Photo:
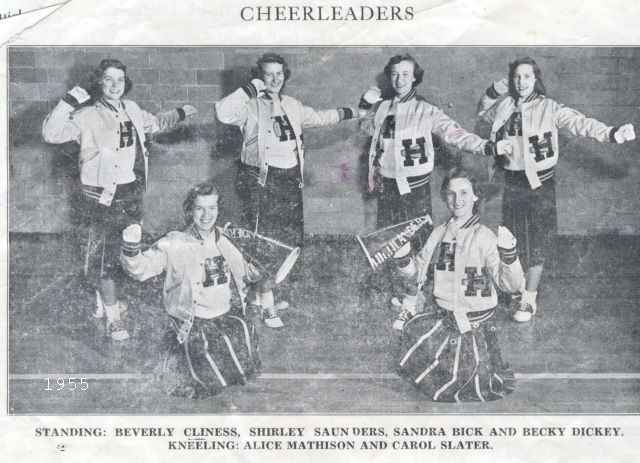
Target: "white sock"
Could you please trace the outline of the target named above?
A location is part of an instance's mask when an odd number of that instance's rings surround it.
[[[525,290],[523,290],[522,293],[522,297],[521,301],[524,303],[527,303],[531,305],[531,306],[535,306],[536,304],[537,291],[533,291],[533,292]]]
[[[108,320],[113,320],[119,318],[120,314],[119,306],[119,302],[115,303],[117,304],[110,305],[104,304],[105,314]]]
[[[272,291],[262,293],[258,293],[258,297],[260,301],[260,306],[263,308],[273,308],[275,304],[274,302],[274,298],[273,293]]]
[[[412,295],[405,295],[402,302],[402,307],[408,311],[413,315],[415,315],[416,311],[416,305],[418,297],[417,293],[416,295],[410,296]]]

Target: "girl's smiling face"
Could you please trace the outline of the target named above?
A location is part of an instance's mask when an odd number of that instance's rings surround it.
[[[216,222],[218,214],[218,195],[213,194],[209,195],[201,195],[196,197],[193,203],[191,212],[194,224],[199,231],[205,233],[211,232]]]
[[[469,180],[465,178],[452,178],[449,182],[446,192],[446,203],[448,208],[455,218],[463,218],[472,215],[474,205],[478,199],[473,190],[473,186]]]
[[[104,98],[115,101],[120,100],[124,93],[126,84],[124,71],[114,67],[110,67],[105,70],[101,80],[101,84],[102,94]]]
[[[515,70],[513,77],[513,84],[520,97],[524,99],[534,92],[536,80],[534,70],[532,65],[528,64],[520,64]]]
[[[413,84],[416,80],[414,73],[414,63],[405,60],[391,66],[390,79],[392,87],[396,94],[400,97],[404,96],[412,90]]]

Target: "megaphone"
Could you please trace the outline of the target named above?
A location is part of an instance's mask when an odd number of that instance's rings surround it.
[[[263,276],[267,275],[274,278],[274,283],[277,284],[284,280],[291,270],[299,257],[300,251],[300,247],[292,247],[275,240],[243,228],[228,223],[223,227],[222,231],[242,253],[247,263],[254,265]]]
[[[362,236],[355,235],[365,253],[369,263],[374,270],[378,269],[404,245],[410,241],[412,237],[426,225],[432,226],[432,219],[429,214],[398,224],[389,226]]]

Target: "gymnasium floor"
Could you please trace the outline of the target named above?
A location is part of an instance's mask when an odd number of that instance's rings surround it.
[[[133,339],[120,344],[107,339],[101,322],[96,322],[88,315],[94,304],[93,296],[78,276],[81,265],[72,240],[58,235],[14,235],[10,237],[9,413],[16,414],[149,414],[175,413],[312,414],[436,413],[440,414],[547,413],[640,413],[640,299],[639,278],[640,241],[635,237],[561,238],[559,258],[548,266],[539,297],[539,312],[532,323],[518,325],[501,312],[498,316],[503,359],[511,364],[518,380],[515,392],[503,400],[484,404],[436,404],[423,399],[420,393],[393,373],[400,338],[390,327],[395,314],[388,306],[388,296],[367,287],[369,269],[355,239],[310,240],[305,249],[298,282],[290,284],[291,307],[283,316],[286,328],[271,331],[258,322],[263,366],[261,375],[243,387],[231,387],[216,397],[200,400],[166,397],[151,380],[159,341],[164,331],[165,316],[159,304],[161,280],[129,284],[130,307],[125,316]],[[89,377],[87,391],[46,391],[45,377]]]

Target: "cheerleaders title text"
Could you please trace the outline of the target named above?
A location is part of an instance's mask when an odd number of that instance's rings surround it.
[[[370,6],[355,6],[325,5],[323,6],[247,6],[240,9],[240,16],[243,21],[409,21],[414,19],[414,10],[412,6],[392,6],[388,5]]]

